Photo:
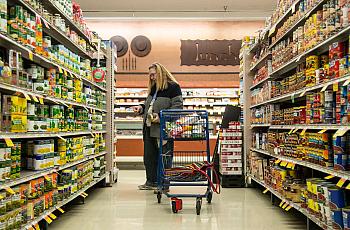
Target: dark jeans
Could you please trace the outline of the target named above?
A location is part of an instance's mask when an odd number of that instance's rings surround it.
[[[151,137],[150,134],[150,128],[146,127],[144,129],[143,139],[144,143],[144,163],[146,171],[147,186],[148,185],[156,186],[157,184],[158,163],[159,155],[159,151],[158,142],[157,138]],[[163,153],[166,153],[166,158],[164,161],[164,167],[166,168],[170,168],[172,164],[172,160],[174,144],[173,141],[168,141],[166,145],[163,145]]]

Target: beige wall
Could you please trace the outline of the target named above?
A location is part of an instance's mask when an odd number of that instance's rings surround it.
[[[114,21],[88,21],[89,27],[100,35],[104,39],[108,39],[116,35],[120,35],[124,37],[128,40],[129,45],[134,37],[138,35],[145,35],[152,41],[152,50],[150,54],[143,58],[137,58],[137,68],[135,72],[146,72],[150,64],[156,61],[160,62],[166,66],[171,72],[191,72],[192,74],[187,76],[183,75],[176,76],[182,84],[191,87],[191,82],[196,83],[197,87],[205,87],[204,85],[215,87],[215,85],[219,85],[223,83],[226,87],[230,87],[226,84],[234,85],[238,85],[239,78],[237,74],[220,74],[220,76],[214,76],[209,72],[239,72],[239,66],[180,66],[180,52],[181,40],[188,39],[236,39],[241,40],[243,36],[255,34],[263,25],[263,21],[235,22],[229,21],[225,22],[221,21],[152,21],[138,22],[126,21],[122,22]],[[133,84],[144,79],[144,75],[118,75],[119,83],[130,81],[129,83]],[[195,72],[208,72],[208,75],[196,75]],[[118,66],[121,67],[121,57],[118,61]],[[120,69],[119,71],[125,72]]]

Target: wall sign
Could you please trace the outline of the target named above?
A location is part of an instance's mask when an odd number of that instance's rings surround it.
[[[204,65],[207,66],[211,65],[216,66],[229,66],[227,65],[235,66],[240,64],[239,58],[239,54],[241,46],[241,40],[181,40],[181,65],[185,65],[189,66],[193,65],[198,66]]]

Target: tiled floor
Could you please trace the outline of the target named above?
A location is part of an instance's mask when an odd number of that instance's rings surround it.
[[[164,197],[161,204],[158,204],[155,196],[152,191],[141,191],[137,190],[137,185],[141,184],[144,180],[144,171],[120,171],[118,183],[112,187],[106,188],[100,188],[91,192],[84,205],[75,205],[71,209],[50,225],[49,229],[75,230],[79,229],[84,230],[106,229],[137,230],[141,229],[148,230],[164,229],[167,230],[196,229],[200,230],[211,229],[230,229],[269,230],[306,229],[302,219],[294,217],[291,213],[284,212],[279,208],[271,205],[268,198],[263,195],[259,189],[224,189],[220,195],[214,195],[213,202],[210,206],[204,201],[201,214],[199,217],[195,213],[195,199],[184,199],[184,209],[177,214],[172,213],[168,199]]]

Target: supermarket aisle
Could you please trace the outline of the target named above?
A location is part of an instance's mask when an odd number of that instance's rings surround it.
[[[144,171],[121,171],[119,175],[119,182],[112,188],[104,188],[96,190],[90,194],[85,204],[73,206],[71,210],[67,212],[51,225],[48,229],[60,229],[71,230],[82,229],[86,230],[109,229],[132,230],[147,229],[151,230],[156,229],[176,230],[183,229],[224,229],[241,229],[269,230],[276,229],[280,230],[295,229],[306,229],[301,222],[288,213],[282,212],[279,208],[271,206],[268,199],[261,199],[262,196],[259,190],[251,189],[225,189],[220,196],[214,196],[213,205],[208,205],[203,201],[202,212],[200,216],[195,215],[194,200],[184,200],[184,210],[177,214],[172,214],[168,200],[164,198],[160,206],[156,201],[155,195],[150,191],[137,191],[137,185],[143,182],[144,175]]]

